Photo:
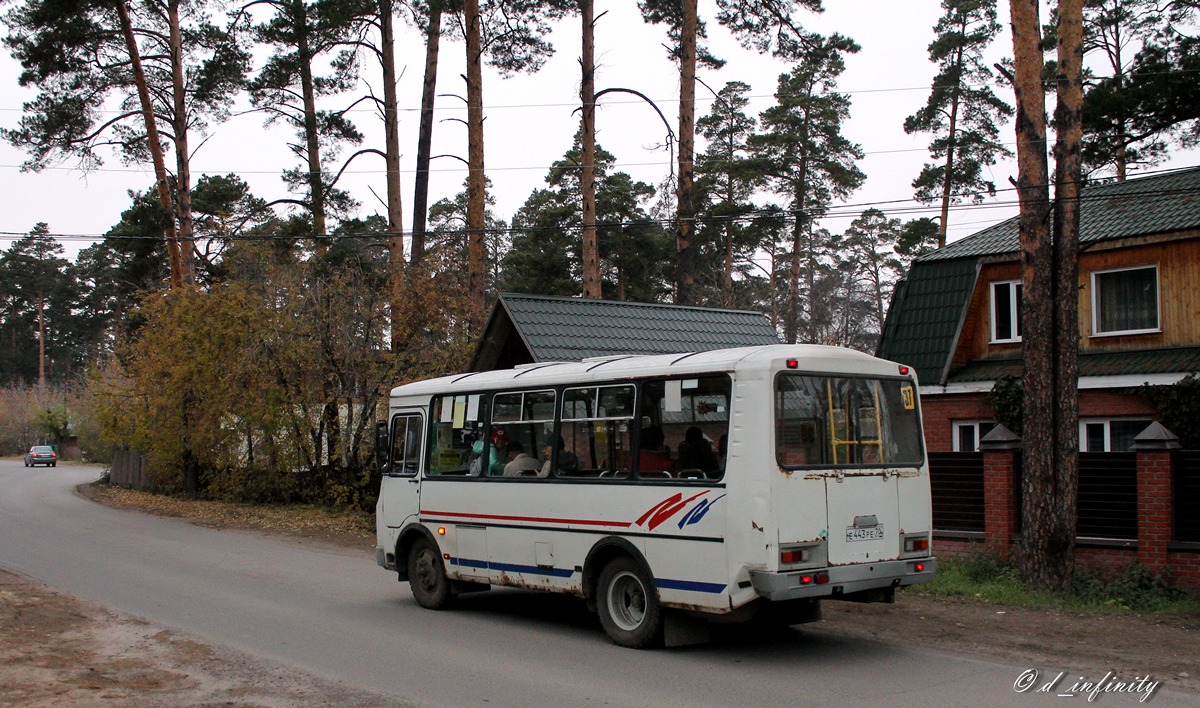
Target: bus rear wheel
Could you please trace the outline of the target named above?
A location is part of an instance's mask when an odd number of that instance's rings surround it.
[[[617,644],[632,648],[643,648],[661,643],[663,626],[662,612],[653,582],[633,559],[621,556],[607,564],[599,577],[597,607],[601,624],[611,639]]]
[[[416,541],[410,550],[407,563],[410,588],[419,605],[429,609],[439,610],[450,606],[457,596],[452,592],[450,582],[446,574],[442,558],[435,543],[426,538],[421,538]]]

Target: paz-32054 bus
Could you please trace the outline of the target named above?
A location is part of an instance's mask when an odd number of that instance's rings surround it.
[[[384,477],[377,509],[377,563],[408,581],[419,605],[436,610],[447,606],[461,593],[502,585],[578,595],[596,610],[607,634],[620,645],[642,647],[692,635],[699,619],[734,622],[769,616],[791,624],[817,619],[820,599],[891,601],[896,587],[930,581],[936,568],[931,552],[931,507],[915,375],[910,368],[853,351],[823,346],[777,345],[685,354],[605,357],[574,363],[538,363],[505,370],[451,376],[399,386],[391,392],[388,422],[380,422],[376,445]]]

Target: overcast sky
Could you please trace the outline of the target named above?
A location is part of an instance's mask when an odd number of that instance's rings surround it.
[[[848,216],[826,220],[825,227],[839,232],[869,204],[901,219],[936,215],[935,208],[916,209],[911,183],[927,159],[928,135],[905,135],[902,122],[926,101],[934,71],[926,50],[942,8],[935,0],[854,0],[828,3],[824,15],[803,17],[806,28],[825,33],[838,32],[853,37],[863,49],[849,58],[838,88],[854,100],[845,134],[867,153],[860,167],[869,179],[837,212]],[[577,129],[579,31],[576,17],[558,26],[552,40],[558,52],[537,74],[504,79],[484,68],[486,171],[493,184],[497,216],[508,220],[533,190],[541,187],[549,165],[566,152]],[[62,238],[70,257],[112,227],[130,203],[128,190],[146,191],[154,180],[149,166],[126,166],[113,156],[101,169],[84,175],[68,163],[39,173],[19,172],[24,155],[4,142],[0,146],[0,248],[41,221]],[[633,0],[597,0],[597,33],[597,89],[622,86],[651,96],[677,128],[678,71],[665,54],[663,27],[643,25]],[[209,139],[196,152],[192,175],[236,173],[248,182],[257,196],[269,200],[288,196],[278,175],[297,163],[286,147],[290,132],[264,129],[262,114],[248,113],[214,127]],[[670,171],[662,123],[649,107],[627,94],[609,94],[597,113],[598,140],[634,178],[657,185]],[[719,71],[700,69],[699,78],[717,91],[728,81],[740,80],[753,86],[753,115],[770,105],[778,77],[788,66],[744,49],[714,21],[714,2],[701,0],[701,16],[709,19],[710,48],[729,63]],[[409,226],[419,100],[423,69],[423,46],[417,33],[406,27],[399,30],[398,61],[404,71],[400,82],[404,223]],[[361,202],[360,216],[385,211],[375,195],[385,193],[382,159],[366,156],[355,161],[341,183]],[[953,241],[1016,213],[1011,191],[1003,191],[983,206],[952,212],[949,235]],[[5,53],[0,56],[0,127],[16,127],[22,103],[34,94],[17,86],[18,64]],[[462,44],[443,41],[438,92],[465,94]],[[461,191],[466,167],[455,159],[434,160],[430,203]],[[452,119],[436,124],[434,154],[466,155],[466,126]],[[370,143],[382,148],[382,130],[373,112],[365,109],[352,115]],[[1015,172],[1015,162],[1004,162],[991,168],[990,178],[1003,190]],[[466,117],[458,98],[442,98],[439,118]],[[1197,151],[1176,154],[1164,168],[1198,164]],[[1011,53],[1010,37],[1003,31],[991,49],[996,59]],[[697,116],[710,111],[711,93],[701,85],[697,90]],[[346,106],[353,98],[341,96],[323,104],[329,108]],[[1011,124],[1002,127],[1002,137],[1011,145],[1013,130]]]

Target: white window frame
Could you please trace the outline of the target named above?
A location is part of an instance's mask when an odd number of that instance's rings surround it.
[[[1103,337],[1161,333],[1161,285],[1158,264],[1151,264],[1094,271],[1090,274],[1091,298],[1092,337]],[[1113,331],[1100,331],[1100,316],[1099,293],[1097,276],[1120,272],[1142,270],[1153,269],[1155,278],[1155,285],[1156,327],[1140,329]]]
[[[1019,280],[993,281],[989,283],[990,333],[990,343],[993,344],[1021,342],[1020,317],[1021,299],[1018,288],[1023,282]],[[1006,286],[1010,293],[1009,314],[1012,325],[1013,337],[1002,339],[998,337],[997,328],[998,321],[997,314],[996,291],[1001,286]]]
[[[1084,452],[1112,452],[1112,435],[1111,426],[1112,422],[1135,421],[1143,421],[1148,427],[1153,419],[1142,416],[1116,416],[1114,417],[1092,417],[1079,419],[1079,451]],[[1104,438],[1102,450],[1087,449],[1087,425],[1095,425],[1104,424]]]
[[[977,452],[981,449],[979,446],[982,438],[985,433],[981,434],[980,426],[989,424],[993,426],[997,425],[997,421],[980,419],[978,420],[958,420],[952,421],[952,452]],[[963,428],[973,428],[975,437],[975,449],[971,450],[965,450],[961,449],[960,440],[960,430]]]

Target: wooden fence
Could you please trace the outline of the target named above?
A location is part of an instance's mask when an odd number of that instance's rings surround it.
[[[147,490],[149,486],[149,481],[143,471],[143,460],[140,452],[133,450],[118,448],[114,449],[112,463],[109,469],[109,480],[111,485],[139,490]]]

